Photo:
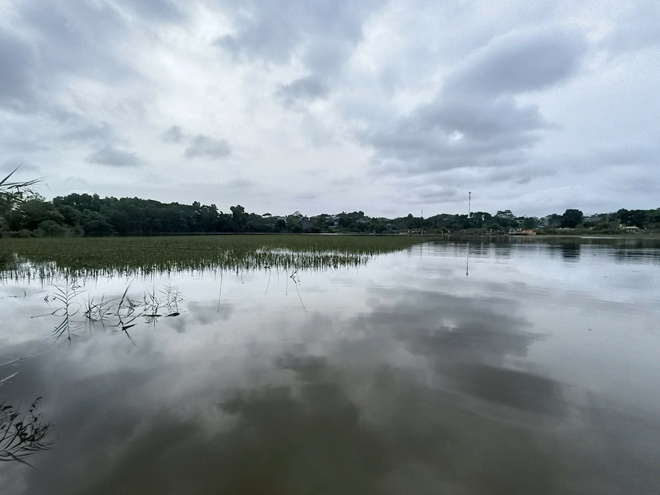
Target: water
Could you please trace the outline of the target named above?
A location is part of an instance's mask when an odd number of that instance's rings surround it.
[[[51,425],[52,448],[25,458],[34,468],[15,462],[0,462],[0,491],[4,494],[325,494],[486,494],[655,493],[660,485],[660,274],[660,249],[651,243],[613,243],[594,239],[580,242],[432,243],[371,259],[367,265],[323,271],[203,271],[144,277],[110,277],[80,280],[6,281],[0,288],[0,310],[5,317],[0,335],[0,400],[25,412],[38,396],[39,422]],[[69,295],[69,326],[54,336],[64,317],[61,294]],[[84,316],[85,309],[103,302],[108,311],[96,313],[96,323]],[[115,307],[123,298],[120,320]]]

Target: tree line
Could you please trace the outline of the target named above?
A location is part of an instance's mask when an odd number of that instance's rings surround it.
[[[299,233],[345,232],[350,233],[444,232],[505,233],[512,230],[531,229],[544,229],[549,232],[558,229],[586,228],[609,233],[620,232],[623,227],[660,230],[660,208],[652,210],[625,210],[586,217],[578,209],[568,209],[562,214],[553,214],[542,218],[516,216],[509,209],[493,214],[479,211],[464,215],[441,214],[425,218],[411,215],[396,218],[370,217],[360,211],[318,215],[308,217],[297,211],[285,216],[250,213],[241,205],[231,206],[227,212],[220,211],[216,205],[165,203],[149,199],[131,198],[100,197],[96,194],[73,194],[57,197],[50,201],[33,192],[17,197],[17,190],[0,189],[0,233],[19,237],[62,236],[142,236],[176,234],[229,233]]]

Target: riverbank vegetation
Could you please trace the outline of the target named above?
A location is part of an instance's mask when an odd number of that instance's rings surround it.
[[[65,275],[82,276],[141,274],[217,269],[223,270],[288,269],[333,269],[364,264],[374,255],[397,251],[439,237],[427,235],[409,236],[301,235],[219,235],[215,236],[200,236],[85,238],[51,238],[29,239],[7,238],[0,243],[0,269],[5,277],[48,279],[65,271]]]
[[[660,232],[660,208],[648,210],[631,210],[621,209],[616,212],[584,216],[580,210],[568,209],[562,214],[552,214],[542,218],[517,216],[509,210],[499,211],[494,214],[478,211],[463,215],[443,214],[426,217],[409,215],[395,218],[370,217],[359,211],[307,216],[297,211],[284,216],[250,213],[241,205],[231,206],[228,212],[220,211],[216,205],[167,203],[139,198],[101,198],[96,194],[72,194],[49,201],[17,184],[8,184],[5,177],[5,188],[0,182],[0,234],[4,237],[66,237],[141,236],[231,233],[355,233],[368,234],[466,232],[480,234],[505,234],[515,230],[534,229],[539,233],[560,234],[563,229],[580,229],[592,232],[615,234],[644,230]]]

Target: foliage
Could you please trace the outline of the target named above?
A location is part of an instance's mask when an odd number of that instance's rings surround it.
[[[574,228],[582,226],[604,232],[624,231],[620,226],[644,229],[660,229],[660,210],[620,210],[616,213],[602,214],[586,218],[580,210],[568,209],[561,215],[554,213],[543,218],[529,217],[518,217],[510,210],[499,210],[494,215],[480,210],[469,214],[441,214],[425,218],[411,214],[393,219],[369,217],[363,211],[343,212],[334,215],[324,214],[308,217],[297,211],[289,215],[280,217],[267,213],[262,215],[247,212],[243,205],[230,206],[228,214],[219,210],[215,204],[205,205],[195,202],[191,205],[136,198],[100,197],[96,194],[71,194],[48,201],[24,188],[36,181],[19,184],[7,182],[11,174],[0,183],[5,189],[0,188],[0,227],[16,236],[25,235],[36,237],[71,236],[140,236],[227,233],[360,233],[365,234],[402,233],[444,233],[461,232],[477,234],[505,234],[513,230],[549,228]]]
[[[0,229],[6,229],[8,226],[8,217],[18,206],[22,204],[24,200],[33,194],[31,187],[39,182],[42,179],[36,179],[20,182],[15,182],[10,180],[19,167],[17,167],[5,177],[0,180]]]
[[[637,227],[641,229],[646,228],[660,228],[660,208],[653,210],[630,210],[622,209],[618,210],[614,216],[618,222],[625,226],[632,227]]]
[[[582,211],[575,209],[567,209],[561,217],[560,223],[560,227],[565,228],[574,228],[578,226],[582,223],[583,217]]]

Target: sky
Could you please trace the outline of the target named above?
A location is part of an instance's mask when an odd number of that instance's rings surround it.
[[[359,211],[368,215],[388,217],[467,213],[470,192],[472,211],[510,210],[520,216],[542,216],[576,207],[586,214],[660,207],[660,1],[570,1],[272,0],[72,0],[58,1],[0,0],[0,176],[21,165],[14,179],[44,178],[37,191],[48,199],[73,193],[156,199],[163,202],[216,204],[222,212],[239,203],[250,212],[284,215],[299,211],[307,215]]]

